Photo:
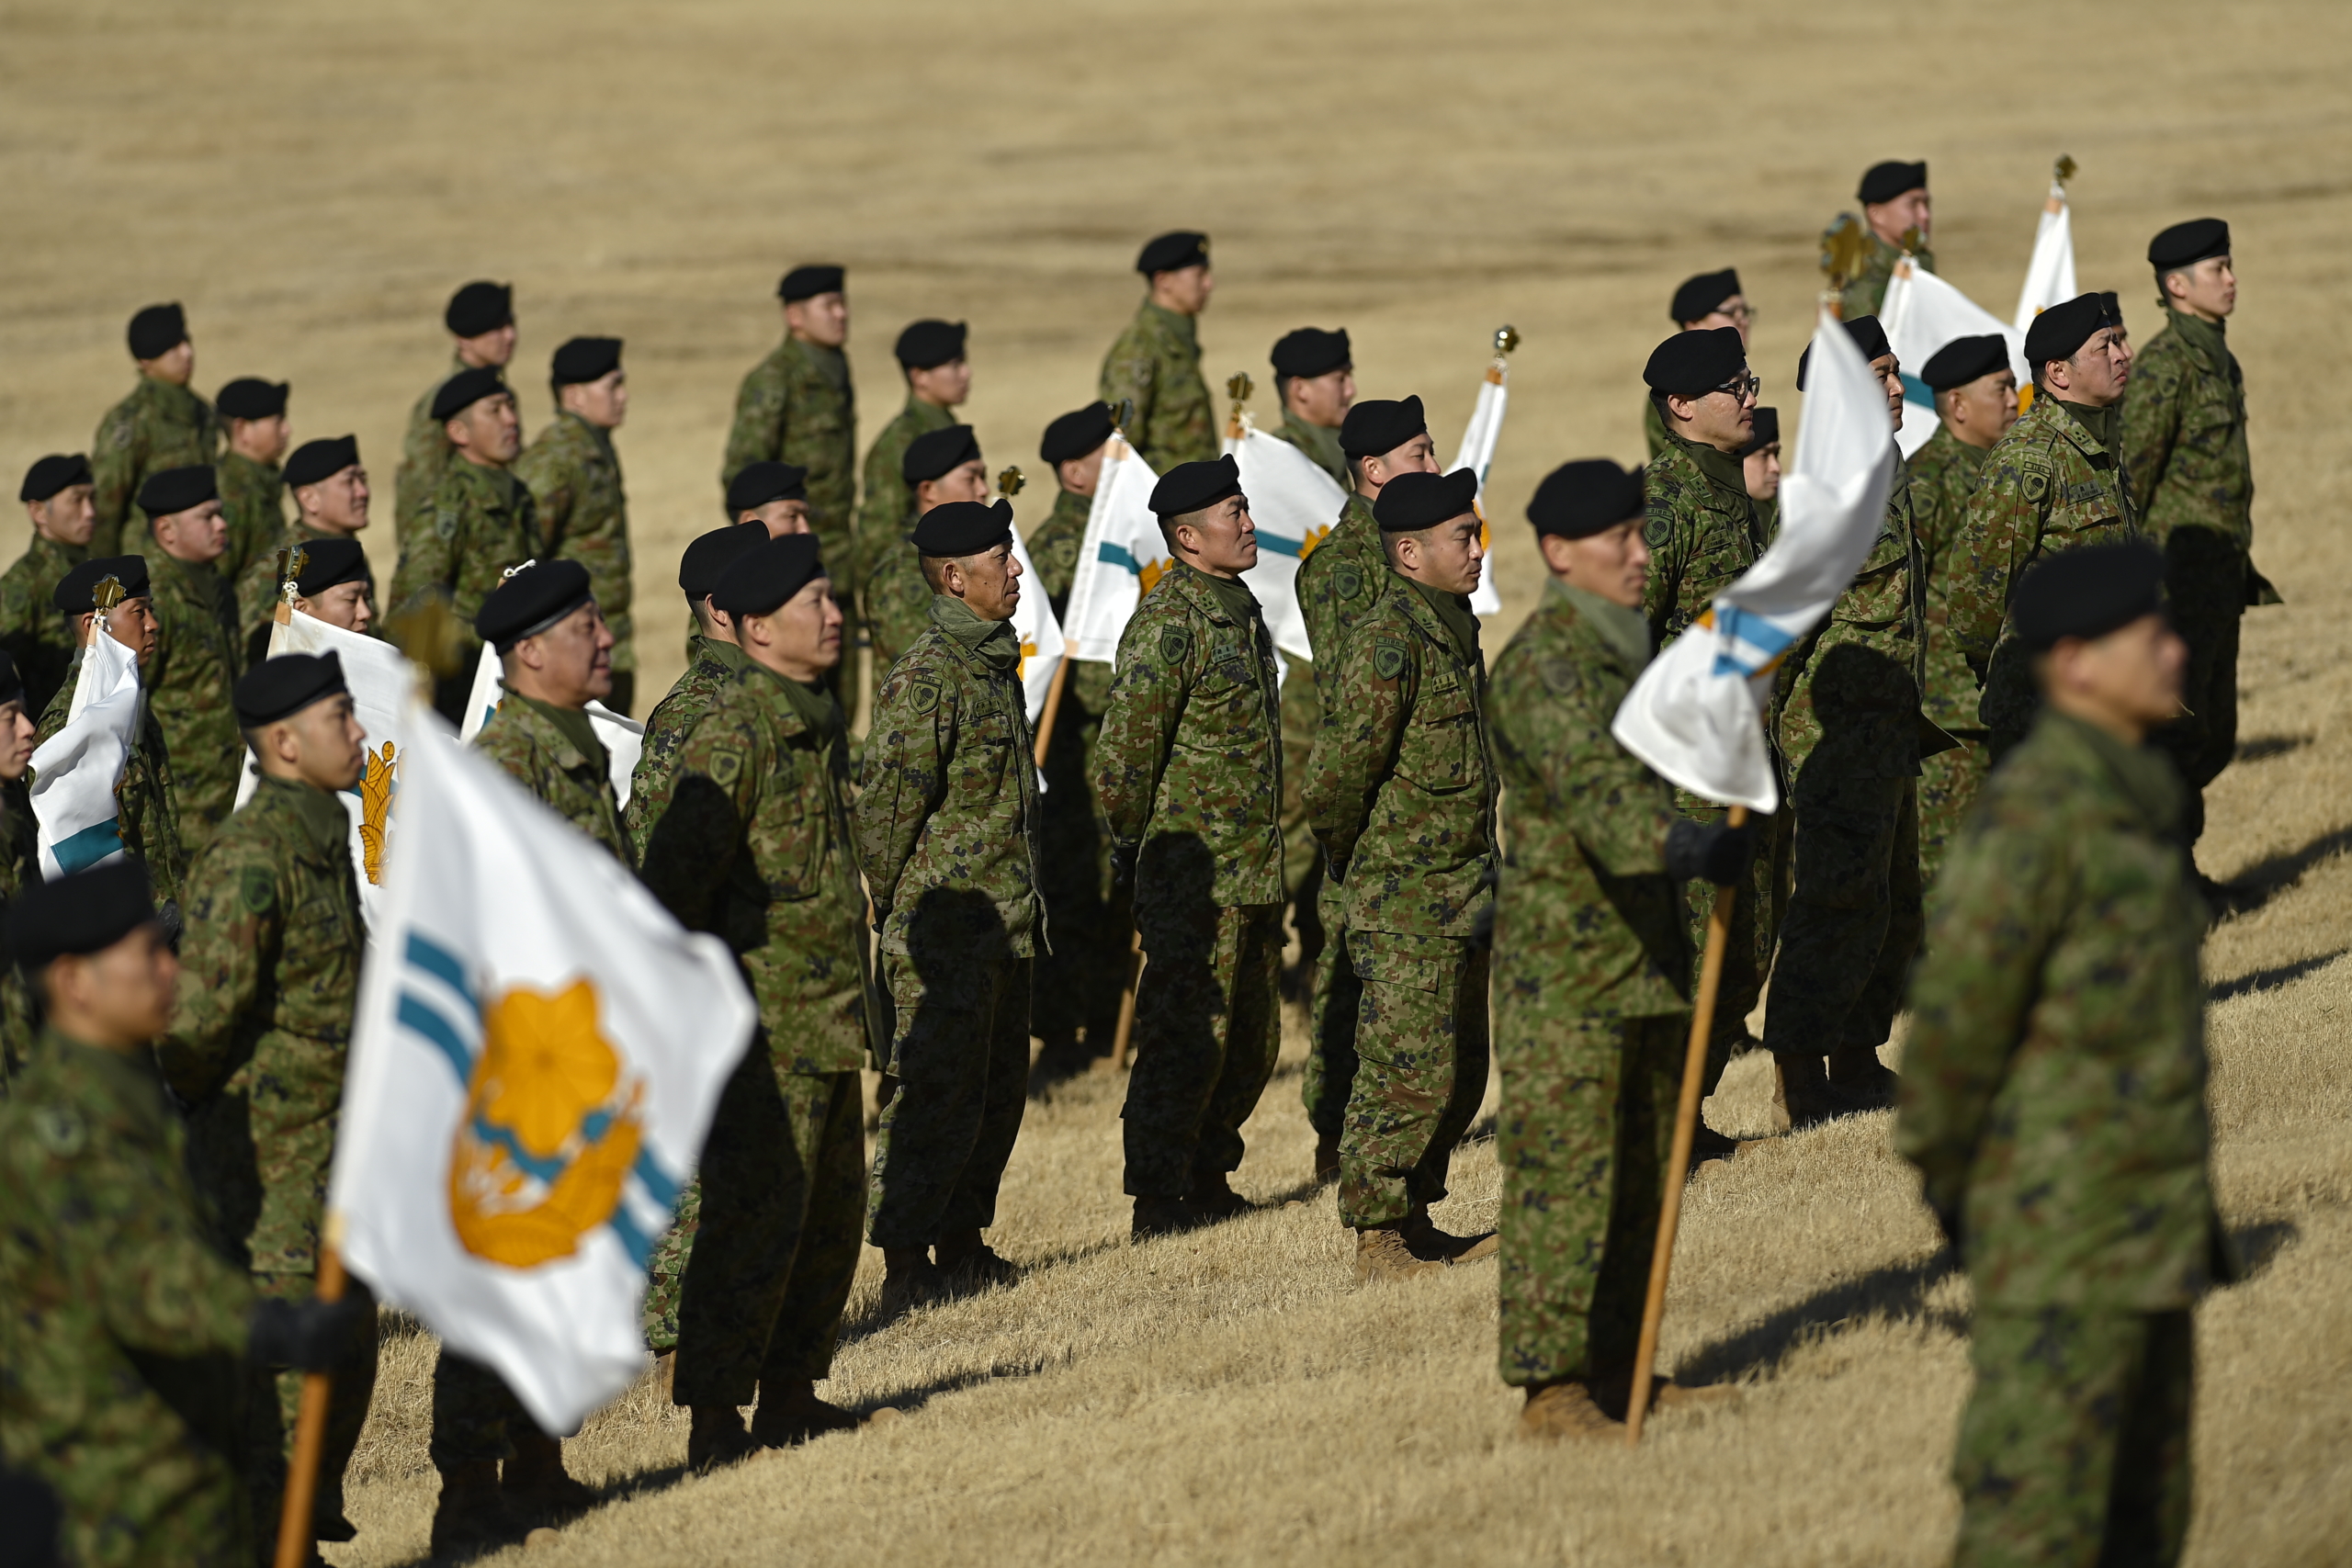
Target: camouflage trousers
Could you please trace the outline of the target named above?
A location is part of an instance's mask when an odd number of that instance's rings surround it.
[[[1304,939],[1314,909],[1308,886],[1322,863],[1322,848],[1310,830],[1303,800],[1303,786],[1322,716],[1311,663],[1284,653],[1279,715],[1283,773],[1279,822],[1283,840],[1283,883],[1286,898],[1297,906],[1295,916]],[[1304,961],[1312,962],[1314,952],[1303,953]]]
[[[1934,881],[1948,850],[1954,844],[1968,812],[1990,772],[1991,759],[1984,732],[1953,732],[1963,744],[1923,760],[1917,788],[1917,824],[1919,878],[1926,897],[1932,897]]]
[[[904,954],[885,954],[885,974],[897,1019],[888,1071],[899,1083],[882,1116],[868,1192],[866,1239],[879,1248],[915,1250],[931,1247],[944,1235],[982,1230],[993,1224],[1001,1179],[1016,1140],[1026,1102],[1031,1004],[1031,960],[1025,957],[974,955],[957,964],[927,961],[923,970]]]
[[[1351,932],[1348,948],[1363,992],[1355,1044],[1357,1063],[1341,1138],[1338,1206],[1341,1222],[1358,1230],[1386,1224],[1443,1199],[1451,1155],[1467,1130],[1485,1093],[1489,1070],[1488,952],[1464,940],[1357,931]]]
[[[790,1072],[759,1038],[723,1091],[702,1161],[703,1215],[682,1288],[673,1396],[676,1404],[744,1406],[769,1382],[826,1378],[857,1263],[863,1176],[863,1105],[859,1077],[854,1070],[812,1076]]]
[[[1044,770],[1046,790],[1040,802],[1039,891],[1046,908],[1051,951],[1035,958],[1032,1026],[1049,1049],[1069,1046],[1083,1031],[1096,1055],[1104,1054],[1115,1027],[1125,979],[1126,899],[1110,889],[1109,839],[1097,815],[1091,775],[1093,745],[1101,722],[1076,703],[1078,678],[1074,672],[1065,694]]]
[[[1989,1310],[1977,1308],[1970,1352],[1976,1382],[1962,1422],[1952,1466],[1962,1506],[1955,1568],[2022,1568],[2026,1565],[2172,1564],[2181,1556],[2190,1514],[2193,1327],[2188,1312],[2142,1314],[2051,1307]]]
[[[1495,1042],[1503,1074],[1497,1150],[1503,1172],[1499,1269],[1499,1373],[1506,1385],[1531,1387],[1568,1378],[1602,1379],[1623,1375],[1634,1362],[1690,1021],[1685,1013],[1620,1019],[1556,1017],[1542,1007],[1514,1004],[1508,988],[1498,997]]]
[[[1313,987],[1309,1007],[1309,1046],[1300,1090],[1310,1124],[1320,1137],[1336,1140],[1343,1134],[1347,1109],[1358,1066],[1356,1046],[1363,987],[1350,955],[1343,916],[1344,894],[1339,885],[1325,877],[1318,886],[1317,897],[1324,944],[1312,967]]]
[[[684,1280],[700,1223],[701,1188],[698,1174],[683,1187],[672,1224],[658,1243],[649,1264],[647,1293],[641,1309],[641,1325],[649,1349],[657,1354],[675,1350],[678,1336],[678,1312]]]
[[[1801,773],[1793,803],[1792,886],[1782,924],[1764,1044],[1776,1055],[1796,1056],[1875,1050],[1889,1035],[1923,931],[1915,779],[1849,778],[1815,781]]]
[[[1125,1193],[1138,1197],[1182,1197],[1199,1178],[1221,1177],[1239,1168],[1245,1148],[1240,1131],[1271,1078],[1279,1046],[1278,969],[1282,944],[1279,904],[1221,908],[1203,904],[1159,905],[1139,898],[1138,917],[1148,959],[1137,995],[1136,1061],[1123,1108]]]
[[[274,1542],[297,1429],[304,1373],[291,1369],[256,1369],[248,1407],[249,1438],[247,1482],[257,1531]],[[378,1333],[372,1310],[350,1352],[333,1369],[329,1404],[312,1510],[314,1519],[331,1524],[343,1516],[345,1473],[356,1447],[372,1399],[378,1369]],[[270,1272],[254,1275],[256,1293],[264,1298],[299,1302],[313,1297],[316,1279],[312,1273]],[[345,1294],[355,1300],[373,1301],[366,1287],[355,1280],[346,1282]]]
[[[2203,792],[2234,759],[2238,722],[2237,666],[2250,564],[2233,541],[2213,528],[2179,525],[2165,539],[2167,602],[2172,624],[2188,649],[2181,692],[2183,716],[2152,732],[2150,741],[2172,759],[2186,786],[2183,841],[2193,847],[2204,827]]]
[[[1755,833],[1755,857],[1748,878],[1741,884],[1734,907],[1711,1038],[1705,1091],[1711,1094],[1733,1055],[1747,1042],[1747,1020],[1759,1000],[1770,968],[1785,899],[1788,840],[1786,812],[1749,818]],[[1699,966],[1702,960],[1717,887],[1701,878],[1684,885],[1692,945],[1691,994],[1695,994]],[[1682,815],[1711,824],[1726,820],[1728,808],[1678,791],[1675,808]]]

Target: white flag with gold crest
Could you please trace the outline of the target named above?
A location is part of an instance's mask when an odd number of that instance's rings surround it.
[[[1018,672],[1023,685],[1027,717],[1035,725],[1042,712],[1056,672],[1067,652],[1063,630],[1018,531],[1012,537],[1012,555],[1022,570],[1022,590],[1012,622],[1020,640],[1023,659]]]
[[[1108,443],[1074,572],[1064,628],[1071,658],[1114,663],[1119,641],[1135,607],[1171,564],[1165,543],[1148,502],[1159,476],[1121,435],[1114,434]]]
[[[1495,579],[1491,510],[1485,496],[1485,488],[1509,405],[1508,356],[1521,341],[1515,328],[1506,324],[1493,334],[1494,355],[1480,384],[1474,409],[1450,472],[1467,468],[1476,473],[1478,487],[1475,502],[1482,525],[1482,543],[1488,552],[1477,586],[1469,596],[1472,612],[1483,618],[1500,613],[1501,603]]]
[[[1239,435],[1227,438],[1225,450],[1235,457],[1242,489],[1248,501],[1259,547],[1259,563],[1241,576],[1259,602],[1271,638],[1278,649],[1299,659],[1312,659],[1312,649],[1295,583],[1305,556],[1333,526],[1344,503],[1345,491],[1312,459],[1294,446],[1257,429],[1244,416]]]

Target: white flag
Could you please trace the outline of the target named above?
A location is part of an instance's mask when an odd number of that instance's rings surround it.
[[[38,856],[43,880],[53,880],[121,857],[125,851],[119,835],[118,789],[142,716],[142,697],[136,653],[115,638],[101,615],[92,622],[98,632],[80,660],[67,722],[31,756],[30,802],[37,822]]]
[[[406,726],[412,737],[381,919],[362,977],[329,1200],[347,1263],[384,1301],[416,1312],[450,1348],[494,1367],[543,1428],[563,1434],[626,1388],[645,1364],[639,1317],[648,1259],[696,1164],[722,1086],[749,1040],[757,1015],[732,955],[717,937],[685,932],[619,862],[426,719],[420,701]]]
[[[1491,539],[1491,520],[1485,495],[1485,487],[1508,406],[1507,363],[1498,355],[1481,383],[1473,412],[1450,472],[1469,467],[1476,474],[1478,490],[1476,501],[1482,525],[1482,542],[1488,549],[1478,585],[1469,597],[1473,613],[1482,617],[1498,614],[1502,605],[1495,581]]]
[[[2078,296],[2071,226],[2071,214],[2063,186],[2053,181],[2039,220],[2035,243],[2013,321],[2019,346],[2036,314],[2052,306]]]
[[[592,700],[585,706],[594,734],[608,754],[608,773],[619,806],[625,807],[629,798],[634,770],[641,755],[645,726],[606,708],[602,703]],[[502,662],[490,643],[483,643],[459,733],[459,740],[470,742],[503,699]]]
[[[1896,263],[1882,305],[1880,321],[1900,366],[1905,390],[1905,423],[1896,438],[1906,459],[1932,436],[1939,423],[1934,405],[1934,395],[1920,376],[1929,356],[1961,337],[1999,334],[2007,341],[2013,367],[2024,386],[2023,334],[1973,303],[1951,284],[1917,266],[1907,258]]]
[[[1073,576],[1064,630],[1072,658],[1115,664],[1117,645],[1134,608],[1170,565],[1166,545],[1148,502],[1159,476],[1116,434],[1109,441]]]
[[[1781,486],[1781,532],[1761,560],[1715,597],[1712,610],[1654,659],[1629,693],[1611,725],[1614,738],[1658,773],[1696,795],[1767,813],[1777,808],[1778,792],[1761,721],[1780,660],[1826,615],[1864,562],[1885,525],[1885,509],[1897,459],[1889,432],[1884,392],[1842,326],[1824,310],[1813,337],[1807,390],[1792,460]]]
[[[1012,620],[1023,651],[1019,672],[1023,687],[1027,716],[1033,725],[1040,718],[1055,673],[1067,651],[1062,627],[1040,583],[1025,545],[1016,531],[1012,543],[1012,554],[1022,569],[1023,588]]]
[[[1260,554],[1259,564],[1241,575],[1259,602],[1274,646],[1300,659],[1311,659],[1312,652],[1295,584],[1304,554],[1335,525],[1346,493],[1329,473],[1297,448],[1246,423],[1241,437],[1226,441],[1226,450],[1234,456],[1255,527]]]

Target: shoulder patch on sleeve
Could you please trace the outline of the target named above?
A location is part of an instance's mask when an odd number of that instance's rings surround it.
[[[2039,503],[2046,497],[2049,486],[2047,474],[2039,468],[2029,468],[2021,474],[2020,490],[2025,499],[2031,502]]]
[[[43,1146],[56,1157],[71,1158],[81,1153],[87,1142],[86,1128],[77,1112],[66,1106],[51,1104],[39,1107],[31,1116],[36,1135]]]
[[[936,710],[941,694],[938,683],[933,680],[917,680],[910,683],[908,694],[910,704],[918,714],[928,715]]]
[[[1408,660],[1408,651],[1400,640],[1382,635],[1374,639],[1372,660],[1375,674],[1383,681],[1395,681],[1402,672]]]
[[[1575,694],[1580,684],[1579,673],[1575,664],[1567,659],[1554,657],[1543,660],[1538,666],[1538,672],[1547,689],[1555,694],[1564,696]]]
[[[1649,509],[1644,529],[1645,542],[1653,549],[1662,548],[1670,539],[1674,530],[1674,515],[1671,509],[1655,506]]]
[[[730,787],[741,775],[744,761],[743,756],[733,749],[713,749],[709,757],[707,771],[710,778],[722,787]]]
[[[1363,580],[1361,572],[1353,567],[1341,567],[1335,571],[1333,581],[1335,593],[1341,599],[1354,599],[1363,590]]]
[[[273,908],[277,901],[276,882],[267,868],[256,865],[245,868],[242,874],[240,888],[241,899],[246,909],[254,913],[263,913]]]
[[[1179,625],[1171,625],[1162,628],[1159,640],[1160,656],[1171,664],[1182,661],[1189,656],[1192,645],[1192,637],[1188,628]]]

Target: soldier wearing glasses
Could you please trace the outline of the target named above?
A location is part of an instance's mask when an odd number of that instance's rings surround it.
[[[1679,332],[1687,333],[1730,328],[1736,331],[1744,349],[1750,337],[1755,312],[1744,295],[1736,269],[1725,268],[1718,272],[1695,276],[1683,281],[1670,301],[1670,315]],[[1649,458],[1655,460],[1668,448],[1667,426],[1654,399],[1645,403],[1644,423]]]

